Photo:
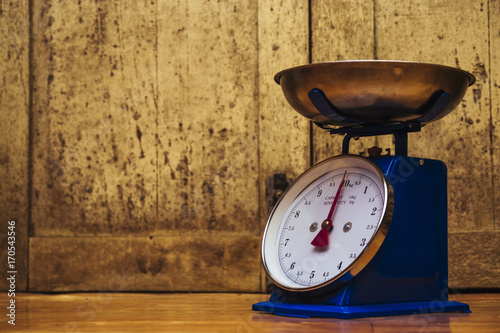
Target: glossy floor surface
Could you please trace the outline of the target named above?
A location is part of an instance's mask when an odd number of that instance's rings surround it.
[[[313,318],[308,319],[277,316],[250,311],[253,303],[266,300],[269,296],[261,294],[178,294],[103,293],[42,294],[26,293],[16,293],[15,304],[15,327],[7,323],[6,308],[2,306],[4,313],[0,331],[11,332],[246,332],[468,332],[500,332],[500,294],[470,294],[452,295],[449,299],[468,303],[473,313],[439,313],[345,320]]]

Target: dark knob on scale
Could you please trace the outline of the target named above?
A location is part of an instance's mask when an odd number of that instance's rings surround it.
[[[382,153],[382,149],[376,146],[374,146],[368,149],[368,153],[369,157],[380,157]]]
[[[376,147],[378,146],[374,146],[370,148],[368,148],[368,156],[371,157],[380,157],[382,154],[382,148]]]

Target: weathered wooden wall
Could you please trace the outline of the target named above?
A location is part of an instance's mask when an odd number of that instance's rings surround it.
[[[495,190],[500,182],[498,131],[500,121],[500,0],[437,3],[430,0],[395,3],[387,0],[361,1],[254,0],[249,2],[200,0],[144,2],[104,0],[92,2],[52,1],[13,2],[0,2],[2,38],[9,43],[2,49],[0,69],[4,82],[1,92],[1,178],[2,230],[10,219],[18,219],[19,270],[26,273],[28,235],[29,239],[29,284],[21,272],[19,287],[36,291],[112,290],[261,291],[265,286],[259,255],[260,236],[267,216],[266,180],[280,172],[293,179],[312,163],[340,153],[340,140],[312,126],[287,105],[272,75],[285,68],[312,62],[348,59],[394,59],[440,63],[473,72],[479,82],[469,90],[461,105],[449,116],[424,128],[421,134],[410,134],[410,155],[443,160],[449,167],[450,281],[452,287],[500,287],[499,196]],[[356,141],[351,149],[354,154],[375,144],[389,148],[393,142],[387,136]],[[27,32],[31,21],[31,42]]]
[[[10,290],[10,283],[6,280],[8,271],[17,271],[15,283],[17,290],[25,290],[27,286],[28,225],[28,200],[29,118],[29,39],[28,0],[18,1],[0,1],[0,37],[2,41],[0,51],[0,193],[0,263],[1,271],[0,290]],[[14,267],[8,268],[7,247],[15,247]],[[10,220],[15,222],[14,229],[8,229]],[[8,239],[8,232],[15,231],[10,236],[16,239]]]
[[[127,280],[121,290],[171,290],[260,291],[262,271],[258,254],[262,227],[263,179],[275,170],[297,176],[309,163],[308,122],[294,114],[277,127],[275,122],[284,107],[278,87],[272,83],[272,74],[282,68],[307,62],[307,3],[280,4],[276,2],[202,1],[144,3],[109,1],[90,3],[54,2],[34,5],[32,19],[40,28],[33,41],[34,64],[33,128],[34,134],[33,209],[30,261],[30,290],[98,290],[108,288],[108,267]],[[278,133],[287,133],[290,151],[268,143],[286,139]],[[280,22],[292,12],[296,20]],[[276,112],[260,112],[259,104]],[[283,34],[275,35],[278,25]],[[57,252],[58,260],[51,259]]]

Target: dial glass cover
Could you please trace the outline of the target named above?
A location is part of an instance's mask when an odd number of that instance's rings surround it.
[[[298,291],[314,290],[334,283],[345,282],[359,272],[374,256],[386,235],[392,215],[393,198],[392,189],[380,170],[373,162],[359,156],[339,156],[327,160],[318,164],[307,171],[296,180],[283,195],[271,214],[263,238],[263,254],[264,266],[275,284],[284,289]]]

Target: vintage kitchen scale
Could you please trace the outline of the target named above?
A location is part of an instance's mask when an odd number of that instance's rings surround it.
[[[395,61],[341,61],[308,65],[287,69],[277,74],[274,79],[281,86],[287,100],[295,110],[332,134],[345,134],[341,155],[326,160],[312,167],[294,181],[280,198],[269,217],[263,237],[262,248],[263,265],[276,286],[269,301],[253,304],[253,310],[287,316],[349,318],[456,311],[469,312],[469,305],[448,300],[447,233],[447,168],[442,161],[407,156],[407,133],[420,131],[422,127],[447,115],[460,103],[468,87],[475,82],[474,76],[462,70],[440,65]],[[369,157],[349,155],[350,139],[375,135],[394,135],[395,155],[382,155],[379,148],[371,148]],[[439,137],[433,144],[440,144]]]

